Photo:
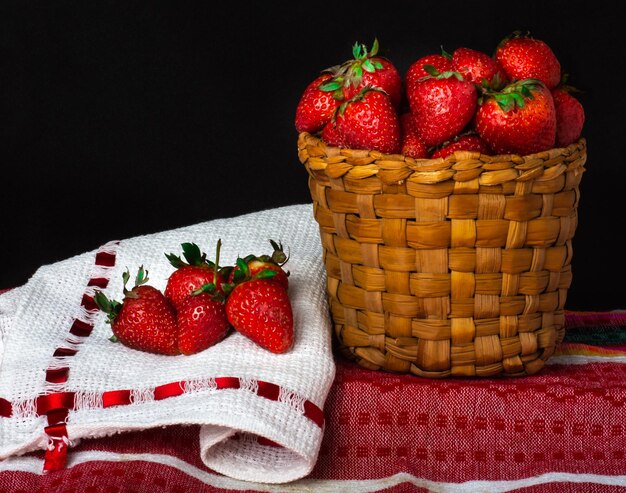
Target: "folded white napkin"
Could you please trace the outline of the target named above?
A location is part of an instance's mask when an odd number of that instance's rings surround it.
[[[291,481],[307,475],[315,465],[323,433],[323,406],[336,372],[331,352],[331,326],[325,294],[325,275],[318,227],[313,218],[311,204],[278,208],[110,243],[98,249],[39,269],[25,285],[0,296],[0,458],[46,448],[47,467],[61,467],[75,440],[168,425],[202,424],[199,440],[202,459],[210,469],[237,479],[275,483]],[[122,300],[122,273],[128,268],[132,274],[142,264],[149,272],[150,284],[163,290],[173,269],[163,254],[181,252],[181,242],[195,242],[211,257],[218,238],[222,238],[221,265],[232,264],[239,255],[271,253],[270,238],[281,242],[291,256],[285,268],[290,271],[289,293],[294,313],[295,342],[290,352],[279,355],[266,351],[236,332],[208,350],[189,356],[163,356],[137,351],[109,341],[111,330],[104,313],[94,308],[91,298],[100,285],[109,298]]]

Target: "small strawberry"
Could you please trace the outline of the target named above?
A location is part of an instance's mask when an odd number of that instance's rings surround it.
[[[263,279],[255,279],[236,285],[228,297],[226,303],[226,310],[228,321],[238,332],[247,337],[263,348],[275,353],[284,353],[292,347],[294,338],[293,313],[287,291],[278,283]]]
[[[463,134],[446,143],[432,153],[431,158],[444,158],[458,150],[473,151],[486,155],[491,155],[492,152],[488,145],[480,136],[472,134]]]
[[[365,87],[369,86],[381,89],[389,95],[392,103],[396,108],[400,105],[402,94],[402,79],[396,67],[387,59],[377,55],[379,50],[379,44],[376,38],[369,52],[365,45],[357,43],[353,44],[353,59],[344,62],[341,66],[327,69],[335,73],[334,80],[342,82],[344,99],[351,99]],[[326,86],[331,90],[336,89],[333,84]]]
[[[557,123],[556,140],[557,147],[565,147],[575,142],[580,138],[584,124],[585,118],[585,113],[582,104],[571,94],[575,90],[569,86],[562,86],[560,85],[552,90],[552,94],[555,106]]]
[[[331,119],[336,108],[341,101],[335,98],[342,98],[341,91],[337,92],[331,89],[324,90],[320,88],[331,79],[333,78],[333,74],[329,73],[323,73],[310,83],[302,94],[296,109],[295,126],[298,132],[304,132],[315,133],[321,130]],[[335,87],[341,87],[341,83],[337,83]]]
[[[441,54],[430,54],[420,58],[411,64],[405,75],[405,80],[407,91],[411,88],[415,82],[422,78],[430,75],[424,67],[427,66],[433,66],[440,73],[452,71],[453,69],[451,55],[443,50]]]
[[[178,339],[178,346],[181,353],[187,355],[193,354],[204,350],[216,344],[225,338],[230,328],[226,314],[224,301],[206,291],[188,296],[183,302],[177,312],[177,321],[179,330]]]
[[[272,255],[263,255],[259,256],[253,255],[249,255],[242,259],[237,259],[237,265],[229,272],[228,283],[235,284],[254,278],[263,278],[271,280],[280,284],[287,290],[289,282],[288,278],[289,274],[282,267],[289,260],[283,249],[282,243],[277,243],[273,240],[269,240],[273,250]]]
[[[500,92],[487,92],[484,96],[476,115],[475,124],[477,132],[489,145],[494,152],[501,154],[513,154],[526,155],[546,150],[554,146],[556,134],[556,114],[552,95],[542,82],[534,79],[528,79],[509,84]]]
[[[398,153],[401,148],[400,126],[398,116],[388,95],[380,89],[366,87],[351,99],[341,104],[336,115],[336,121],[337,129],[343,137],[346,146],[355,149],[366,149],[377,150],[384,153]]]
[[[538,79],[549,89],[554,88],[561,81],[561,65],[551,48],[543,41],[517,31],[502,40],[496,49],[495,58],[510,81],[516,81],[526,79]]]
[[[165,291],[165,295],[172,303],[177,310],[180,307],[183,301],[191,292],[200,288],[205,285],[213,285],[215,290],[218,292],[222,291],[221,285],[226,281],[218,270],[216,275],[214,268],[215,264],[207,260],[205,255],[195,243],[185,243],[181,244],[186,262],[179,257],[173,254],[165,254],[170,263],[176,270],[172,273],[168,279]]]
[[[415,125],[418,133],[426,145],[430,147],[440,144],[460,133],[470,122],[475,114],[477,102],[477,89],[471,82],[467,81],[457,72],[452,71],[440,73],[432,66],[427,65],[426,70],[431,74],[419,80],[409,88],[407,93],[410,109],[414,116]]]
[[[417,159],[428,158],[429,152],[427,147],[417,132],[413,119],[413,116],[409,113],[405,113],[400,116],[400,120],[402,132],[402,143],[401,154]]]
[[[464,79],[479,85],[486,85],[496,90],[502,87],[506,81],[506,76],[496,60],[483,52],[464,47],[460,47],[455,50],[452,55],[452,69],[460,73]]]
[[[178,331],[174,309],[167,298],[157,289],[147,284],[148,280],[148,272],[140,267],[137,274],[134,287],[130,290],[126,290],[126,285],[131,276],[127,270],[123,275],[124,285],[124,297],[123,302],[108,299],[102,292],[97,292],[94,297],[94,301],[101,310],[108,314],[108,321],[111,325],[114,336],[111,340],[118,341],[131,348],[143,351],[167,355],[175,355],[180,353],[177,345]]]
[[[338,147],[345,147],[344,141],[342,136],[337,129],[335,120],[332,120],[326,124],[322,130],[321,135],[321,139],[327,144],[331,146]]]

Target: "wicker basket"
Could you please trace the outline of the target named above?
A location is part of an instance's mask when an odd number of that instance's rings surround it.
[[[298,139],[299,159],[307,169],[315,219],[319,225],[328,282],[327,289],[336,336],[341,353],[365,367],[428,377],[516,375],[534,374],[542,368],[564,335],[564,305],[571,280],[572,238],[576,230],[579,186],[586,159],[586,141],[523,157],[514,155],[487,156],[474,152],[458,151],[445,159],[420,160],[373,151],[336,148],[305,132]]]

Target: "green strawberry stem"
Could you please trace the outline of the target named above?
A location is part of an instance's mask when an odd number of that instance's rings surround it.
[[[210,293],[217,297],[218,293],[216,293],[218,276],[219,270],[220,270],[219,265],[220,253],[222,244],[221,239],[218,239],[216,246],[215,262],[211,264],[213,264],[213,283],[207,283],[189,293],[194,296],[203,293]]]
[[[184,261],[178,256],[171,253],[165,255],[171,265],[177,269],[187,265],[198,266],[207,265],[212,267],[213,263],[207,260],[206,254],[201,251],[197,244],[188,242],[181,244],[183,252]]]
[[[443,79],[447,79],[453,77],[457,78],[458,80],[463,81],[464,79],[461,73],[454,71],[449,71],[439,72],[433,65],[429,64],[425,64],[423,67],[424,69],[429,75],[423,77],[419,80],[424,80],[430,78]]]
[[[526,101],[534,99],[532,91],[543,84],[542,82],[536,79],[524,79],[508,85],[499,92],[487,90],[483,93],[485,97],[493,97],[501,109],[506,112],[511,111],[516,108],[521,108],[525,105]]]

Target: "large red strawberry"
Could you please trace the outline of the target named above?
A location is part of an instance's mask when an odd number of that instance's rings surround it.
[[[400,121],[402,133],[402,143],[401,154],[417,159],[428,158],[429,156],[429,152],[428,148],[417,132],[412,114],[407,112],[400,116]]]
[[[340,104],[341,95],[341,91],[337,92],[332,89],[321,89],[323,85],[333,78],[333,74],[325,72],[318,76],[315,80],[310,83],[302,94],[296,109],[295,124],[297,132],[304,132],[315,133],[321,130],[331,119],[336,107]],[[341,87],[341,83],[337,83],[336,88]]]
[[[431,158],[444,158],[458,150],[478,152],[489,156],[492,152],[488,145],[480,136],[473,134],[463,134],[446,143],[440,148],[436,150],[431,154]]]
[[[278,283],[263,279],[254,279],[237,285],[229,295],[226,302],[226,310],[229,323],[239,332],[263,348],[275,353],[284,353],[292,347],[294,338],[293,313],[287,291]]]
[[[338,132],[342,135],[346,146],[355,149],[366,149],[377,150],[384,153],[398,153],[401,148],[401,140],[399,119],[395,109],[388,95],[380,89],[366,87],[351,99],[342,103],[336,115],[336,123]]]
[[[568,86],[559,86],[552,90],[552,94],[555,106],[557,123],[556,140],[557,147],[565,147],[575,142],[580,138],[584,124],[585,118],[584,108],[578,99],[571,94],[572,89]]]
[[[185,298],[177,312],[177,320],[179,332],[178,337],[178,346],[181,353],[187,355],[194,354],[210,347],[224,339],[229,332],[230,326],[227,319],[224,300],[205,291],[198,294],[193,294]]]
[[[481,137],[486,141],[494,152],[501,154],[513,154],[526,155],[546,150],[554,146],[556,134],[556,114],[553,99],[551,93],[539,80],[528,79],[510,84],[501,91],[493,93],[486,93],[476,115],[475,123],[476,129]]]
[[[221,286],[225,281],[220,272],[215,270],[215,263],[207,260],[206,256],[195,243],[182,243],[184,262],[180,257],[170,253],[165,255],[176,270],[172,273],[168,279],[165,291],[165,295],[172,303],[177,310],[180,307],[183,301],[191,292],[200,288],[205,285],[212,285],[214,290],[218,292],[223,291]],[[218,241],[217,252],[217,256],[219,256],[219,248],[222,242]]]
[[[561,65],[551,48],[543,41],[517,31],[502,40],[496,49],[495,58],[504,71],[509,81],[516,81],[526,79],[538,79],[549,89],[554,88],[561,81]]]
[[[430,54],[422,57],[412,63],[407,71],[405,75],[405,84],[408,91],[413,85],[413,84],[422,78],[431,75],[424,67],[427,66],[433,66],[439,73],[447,72],[453,70],[452,64],[451,55],[442,50],[442,54]]]
[[[94,297],[94,301],[101,310],[108,314],[108,321],[111,325],[114,336],[111,340],[118,341],[131,348],[143,351],[167,355],[175,355],[180,353],[177,342],[178,336],[178,328],[174,309],[167,298],[157,289],[147,284],[148,280],[148,272],[140,267],[137,274],[134,287],[130,290],[126,290],[126,285],[131,276],[127,270],[123,275],[124,285],[124,298],[122,302],[110,300],[101,292],[97,292]]]
[[[342,81],[344,98],[350,99],[359,93],[364,87],[369,86],[381,89],[389,95],[392,103],[396,108],[400,105],[402,94],[402,78],[394,64],[384,57],[378,56],[379,46],[378,40],[375,38],[370,52],[365,45],[356,43],[353,47],[353,59],[346,61],[340,66],[330,68],[335,74],[335,80]],[[327,87],[332,91],[335,87],[331,83]]]
[[[479,85],[486,85],[494,89],[498,89],[502,87],[506,81],[506,76],[496,60],[483,52],[464,47],[460,47],[455,50],[452,55],[452,69],[462,74],[464,79]]]
[[[265,278],[279,283],[287,290],[289,282],[288,278],[289,274],[282,268],[288,260],[288,258],[283,249],[282,243],[277,243],[273,240],[269,240],[273,250],[272,255],[262,255],[258,256],[253,254],[249,255],[244,258],[237,259],[236,266],[229,272],[228,283],[235,284],[254,278]]]
[[[467,81],[457,72],[439,72],[432,66],[425,67],[432,75],[421,79],[412,86],[407,88],[407,94],[411,111],[413,114],[417,132],[428,147],[438,145],[460,133],[474,117],[477,103],[477,90],[473,83]]]

